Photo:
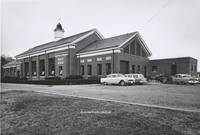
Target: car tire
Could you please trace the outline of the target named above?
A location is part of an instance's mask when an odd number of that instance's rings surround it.
[[[121,80],[119,84],[122,86],[126,85],[125,84],[125,83],[122,79],[122,82]]]
[[[108,83],[106,82],[104,82],[104,85],[108,85]]]

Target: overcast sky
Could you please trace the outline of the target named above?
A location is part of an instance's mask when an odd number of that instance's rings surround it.
[[[54,30],[58,22],[58,18],[61,18],[60,24],[61,23],[65,32],[65,37],[92,29],[96,27],[105,38],[132,32],[137,31],[140,33],[153,55],[149,59],[156,59],[191,56],[198,59],[198,71],[200,71],[200,4],[200,0],[3,0],[1,3],[1,49],[2,53],[13,57],[37,45],[49,42],[54,40]]]

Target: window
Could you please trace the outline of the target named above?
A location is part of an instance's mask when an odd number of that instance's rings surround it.
[[[133,41],[130,45],[130,52],[131,54],[135,55],[135,41]]]
[[[111,72],[111,63],[106,63],[106,74],[110,74]]]
[[[92,59],[87,59],[87,62],[92,62]]]
[[[113,76],[109,75],[105,78],[113,78],[111,77]]]
[[[50,58],[49,61],[49,76],[55,76],[55,58]]]
[[[21,65],[19,64],[17,64],[17,70],[20,70]]]
[[[123,50],[123,52],[129,54],[129,46],[130,45],[126,46]]]
[[[81,65],[81,70],[80,68],[81,72],[81,75],[84,75],[84,65]]]
[[[128,78],[132,78],[132,75],[128,75]]]
[[[140,66],[138,64],[137,68],[137,72],[140,73]]]
[[[59,66],[59,75],[62,76],[63,75],[63,71],[62,66]]]
[[[112,75],[112,79],[113,78],[117,77],[117,75]]]
[[[39,65],[40,63],[40,76],[44,76],[45,74],[45,60],[40,60]]]
[[[197,66],[195,64],[194,69],[195,73],[197,70]]]
[[[84,63],[84,59],[83,59],[79,61],[81,62],[79,63]]]
[[[107,56],[106,59],[107,60],[111,60],[111,56]]]
[[[97,74],[100,75],[102,74],[102,65],[101,64],[97,64]]]
[[[146,57],[146,54],[144,50],[142,48],[142,56],[145,57]]]
[[[191,71],[193,71],[193,65],[191,65]]]
[[[102,58],[100,57],[96,59],[98,60],[96,61],[102,61]]]
[[[152,66],[152,72],[156,72],[157,70],[157,66]]]
[[[32,76],[36,76],[36,61],[32,61]]]
[[[136,41],[137,46],[136,50],[137,50],[136,54],[137,52],[137,56],[141,56],[141,47],[139,43],[137,42]]]
[[[91,75],[92,73],[92,66],[90,65],[88,65],[88,75]]]
[[[58,65],[63,64],[64,64],[64,59],[65,58],[61,57],[57,59],[58,63]]]
[[[132,73],[135,73],[135,65],[132,65]]]
[[[25,65],[25,75],[28,76],[29,76],[29,62],[26,62]]]

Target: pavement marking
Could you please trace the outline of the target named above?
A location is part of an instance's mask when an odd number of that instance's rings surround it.
[[[77,97],[80,98],[90,99],[94,100],[107,101],[118,103],[128,104],[140,106],[155,108],[162,109],[171,110],[178,111],[187,112],[200,113],[200,110],[192,110],[188,109],[176,108],[163,106],[155,105],[145,104],[132,102],[124,101],[115,100],[109,99],[97,98],[84,96],[72,95],[63,94],[57,93],[53,93],[43,92],[39,91],[39,92],[47,94],[51,94],[63,96]]]

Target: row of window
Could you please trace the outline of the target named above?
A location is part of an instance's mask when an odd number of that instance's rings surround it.
[[[48,66],[49,72],[48,70],[49,76],[55,76],[55,58],[49,58],[48,61]],[[39,75],[41,76],[45,76],[45,60],[40,60],[39,63]],[[36,68],[36,61],[32,61],[32,76],[36,76],[37,75]],[[28,76],[29,76],[29,62],[26,62],[25,65],[25,75]],[[64,62],[64,58],[58,58],[58,64],[63,64]],[[62,75],[63,73],[62,66],[59,66],[59,75],[63,76]]]
[[[136,40],[134,41],[130,44],[125,47],[123,51],[124,53],[140,56],[147,57],[145,52],[138,42]]]
[[[111,63],[106,63],[106,67],[105,68],[106,74],[110,74],[111,72]],[[102,64],[97,64],[97,75],[102,75]],[[88,65],[86,66],[87,70],[87,75],[92,75],[92,65]],[[80,69],[81,75],[85,75],[85,66],[83,65],[81,65]]]
[[[87,70],[87,75],[92,75],[92,65],[86,65],[88,66],[81,65],[80,69],[81,75],[85,75],[85,68],[87,68],[87,69],[86,72]],[[132,65],[132,73],[140,73],[141,72],[141,68],[140,65],[137,65],[137,70],[135,66],[136,65]],[[106,74],[110,74],[111,72],[111,63],[106,63],[106,64],[105,68]],[[97,75],[102,75],[102,64],[97,64]],[[144,70],[146,70],[146,66],[144,66]]]
[[[86,58],[86,62],[92,62],[94,60],[90,58],[88,58],[87,60]],[[106,58],[105,56],[105,60],[111,60],[111,56],[107,56]],[[95,60],[98,61],[102,61],[102,57],[99,57]],[[80,63],[84,63],[85,62],[85,59],[81,59],[80,62]]]

